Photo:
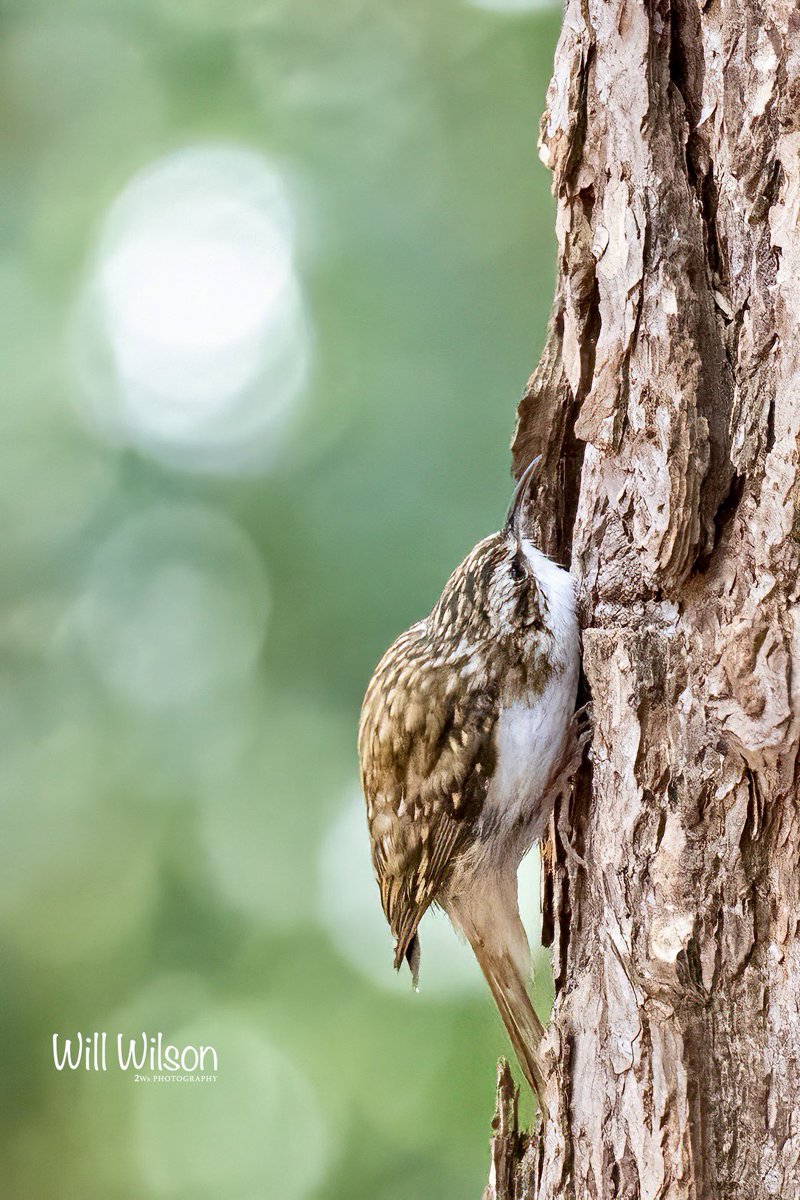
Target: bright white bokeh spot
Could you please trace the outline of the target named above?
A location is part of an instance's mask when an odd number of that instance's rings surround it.
[[[77,615],[79,632],[93,666],[108,687],[124,699],[143,709],[160,709],[195,701],[217,688],[247,676],[262,647],[268,609],[268,590],[262,562],[253,543],[237,525],[214,510],[198,505],[176,504],[156,506],[127,521],[97,553]]]
[[[134,1089],[136,1146],[141,1171],[152,1196],[191,1196],[196,1200],[249,1200],[273,1194],[284,1200],[299,1200],[315,1192],[324,1178],[330,1158],[330,1133],[314,1088],[304,1072],[243,1013],[219,1009],[197,1014],[187,1026],[165,1029],[163,1015],[147,1029],[164,1029],[165,1039],[176,1046],[213,1046],[219,1058],[216,1083],[145,1084]],[[141,1024],[131,1032],[141,1034]]]
[[[105,221],[79,313],[76,342],[81,378],[92,423],[117,443],[133,445],[169,463],[193,469],[231,472],[268,466],[278,456],[307,379],[310,362],[309,326],[294,262],[294,233],[291,209],[281,176],[259,155],[234,146],[200,146],[173,153],[135,176],[113,205]]]

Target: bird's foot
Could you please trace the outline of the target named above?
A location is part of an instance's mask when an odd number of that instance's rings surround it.
[[[574,713],[567,737],[565,754],[553,785],[553,793],[556,799],[567,796],[577,773],[583,761],[586,750],[590,745],[593,731],[591,704],[588,703]],[[569,805],[556,803],[555,808],[557,830],[568,859],[577,865],[585,868],[585,861],[575,848],[572,842],[569,825]]]

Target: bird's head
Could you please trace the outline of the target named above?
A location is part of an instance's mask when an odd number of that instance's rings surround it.
[[[544,557],[523,534],[521,518],[539,460],[538,456],[527,467],[516,487],[503,528],[477,544],[449,579],[430,618],[438,629],[453,638],[469,641],[484,639],[524,642],[543,629],[543,599],[536,573]]]

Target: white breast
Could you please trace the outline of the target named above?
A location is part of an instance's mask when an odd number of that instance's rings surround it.
[[[552,655],[553,671],[544,690],[530,705],[521,700],[501,712],[496,731],[497,763],[483,810],[483,820],[490,827],[513,834],[522,824],[528,828],[528,841],[540,838],[548,819],[550,801],[543,807],[544,793],[564,746],[575,705],[579,668],[579,636],[572,582],[568,573],[555,565],[528,542],[523,542],[523,549],[535,572],[544,596],[547,608],[545,621],[553,636]]]

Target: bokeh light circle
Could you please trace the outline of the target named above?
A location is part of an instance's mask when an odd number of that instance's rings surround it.
[[[134,940],[149,917],[157,896],[154,830],[132,809],[113,801],[114,769],[108,760],[108,740],[101,719],[73,676],[50,663],[46,669],[34,670],[28,657],[25,672],[7,662],[0,677],[0,807],[5,815],[0,850],[0,932],[8,956],[14,954],[49,971],[95,960]]]
[[[250,150],[223,145],[188,147],[137,173],[114,203],[106,217],[78,312],[74,343],[86,411],[94,427],[115,443],[132,445],[176,467],[231,473],[268,465],[278,457],[308,377],[310,362],[309,323],[294,260],[294,232],[291,206],[281,176],[265,159]]]
[[[261,927],[283,932],[313,923],[316,913],[315,893],[316,867],[313,845],[309,854],[309,834],[317,839],[326,822],[331,796],[338,796],[351,766],[345,752],[351,731],[349,725],[323,705],[285,686],[274,692],[265,689],[260,698],[249,701],[255,707],[258,735],[223,776],[207,771],[195,790],[204,866],[224,902]]]
[[[251,540],[237,525],[214,510],[197,504],[157,505],[127,520],[97,552],[77,614],[78,630],[88,656],[99,676],[115,694],[142,709],[161,709],[190,702],[249,674],[262,646],[268,609],[268,589],[262,561]]]
[[[365,977],[382,988],[411,995],[410,977],[405,969],[398,974],[392,970],[392,941],[380,904],[377,885],[373,875],[363,800],[359,796],[347,803],[330,827],[322,843],[318,865],[319,879],[318,906],[319,918],[340,955]],[[444,913],[432,907],[426,912],[420,927],[421,952],[420,993],[423,997],[448,998],[482,989],[483,984],[479,969],[468,946],[456,935]],[[532,951],[535,955],[540,948],[539,859],[535,850],[523,860],[518,873],[519,905]]]
[[[392,941],[380,904],[377,886],[372,871],[363,801],[358,797],[349,800],[329,829],[322,844],[319,860],[319,917],[338,953],[355,969],[377,986],[412,997],[410,977],[405,970],[400,975],[392,969]],[[420,996],[427,998],[447,998],[481,989],[482,983],[479,970],[468,947],[459,941],[443,913],[432,909],[425,914],[420,930],[422,954],[420,980]]]
[[[211,1010],[197,1015],[190,1024],[169,1033],[167,1040],[176,1046],[213,1046],[219,1056],[216,1082],[151,1083],[138,1087],[136,1119],[140,1166],[153,1197],[191,1196],[198,1200],[252,1200],[267,1195],[280,1195],[281,1200],[301,1200],[319,1187],[330,1158],[330,1136],[314,1088],[302,1069],[270,1040],[245,1014],[222,1010]]]

